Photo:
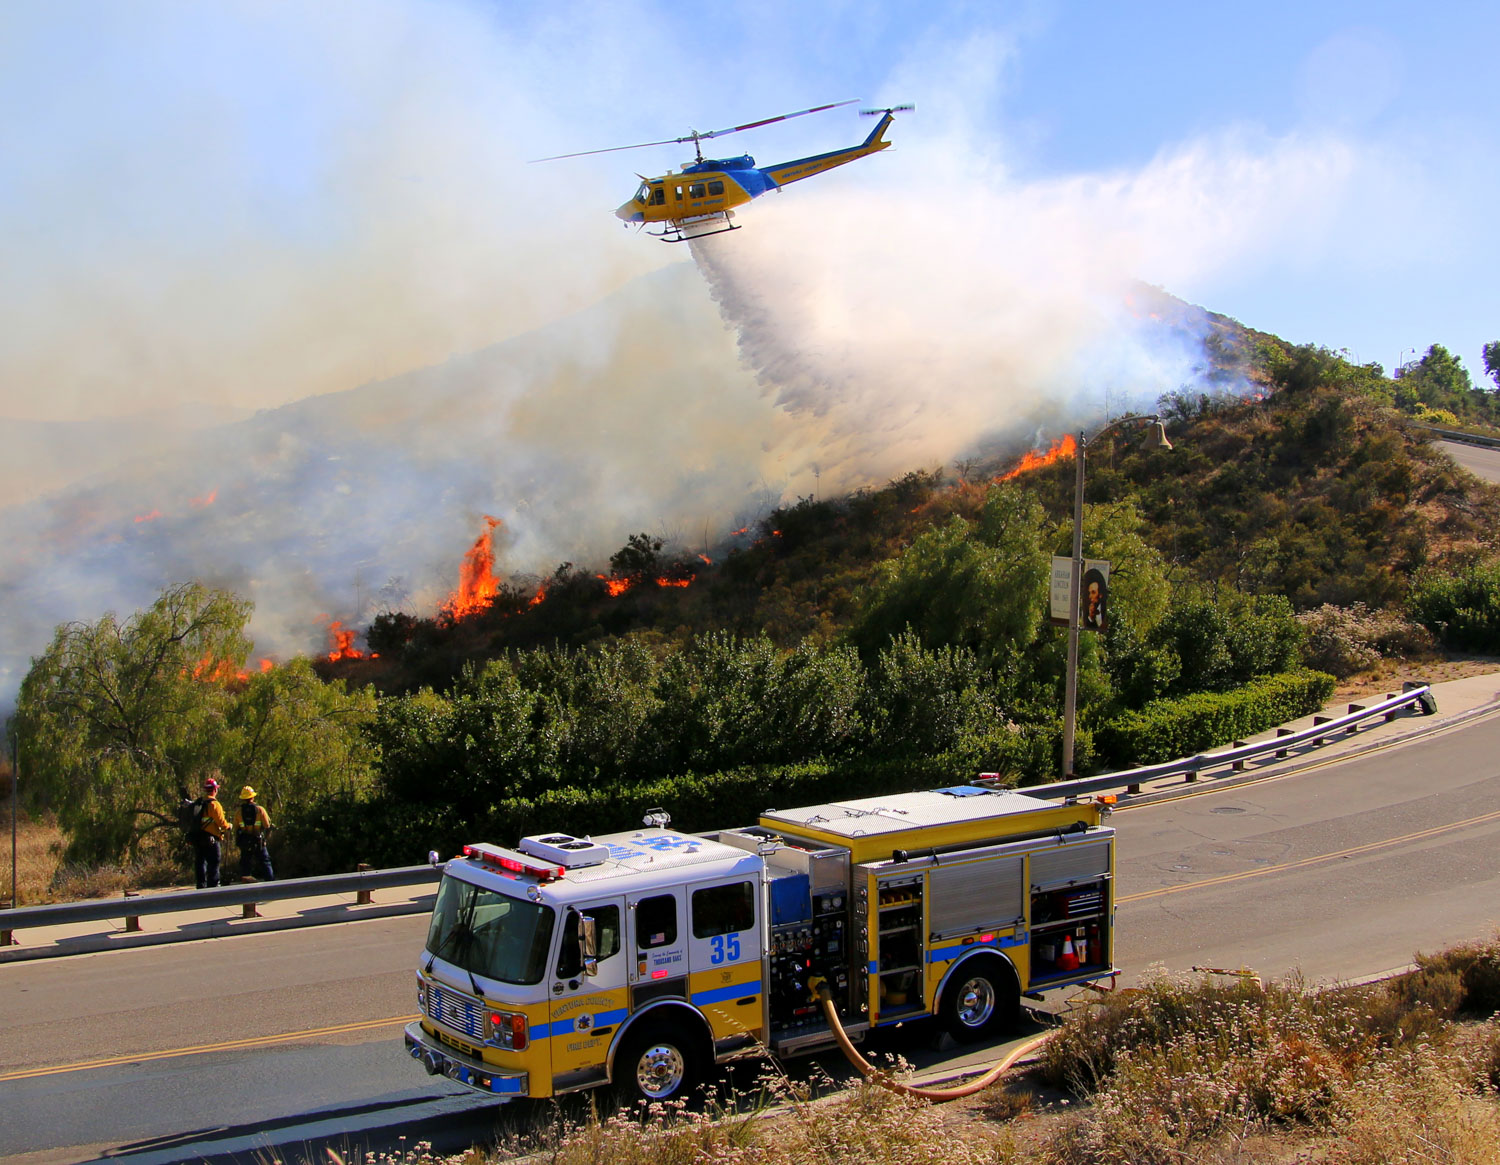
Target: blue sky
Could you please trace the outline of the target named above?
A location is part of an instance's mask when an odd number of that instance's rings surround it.
[[[1500,7],[1477,3],[929,3],[558,3],[539,5],[453,0],[323,3],[17,2],[0,9],[0,100],[21,114],[0,125],[0,239],[10,260],[0,272],[0,415],[63,419],[112,415],[190,399],[257,407],[360,383],[484,345],[578,308],[681,254],[621,230],[608,213],[633,190],[636,169],[658,171],[684,160],[671,148],[529,168],[528,157],[672,136],[845,98],[918,104],[896,127],[897,150],[820,180],[817,195],[784,203],[830,222],[856,210],[879,223],[888,247],[919,247],[930,232],[972,226],[972,251],[949,258],[1000,267],[1032,235],[1081,271],[1091,259],[1293,341],[1318,343],[1385,366],[1439,341],[1482,379],[1481,345],[1500,336],[1493,272],[1500,124],[1492,67]],[[727,140],[723,150],[777,160],[858,140],[870,125],[844,109]],[[852,246],[803,258],[856,270],[867,259]]]

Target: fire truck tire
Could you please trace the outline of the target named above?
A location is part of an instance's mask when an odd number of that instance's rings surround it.
[[[615,1059],[614,1083],[621,1103],[632,1106],[642,1101],[650,1103],[689,1097],[702,1081],[706,1063],[701,1039],[685,1025],[677,1022],[647,1025],[645,1030],[630,1033]]]
[[[1020,1012],[1020,994],[1014,971],[1004,960],[993,957],[980,957],[963,964],[954,971],[941,1000],[940,1018],[945,1028],[959,1042],[976,1042],[993,1038],[1015,1027]]]

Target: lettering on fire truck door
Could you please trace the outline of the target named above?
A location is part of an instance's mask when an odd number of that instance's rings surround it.
[[[602,1074],[613,1033],[628,1014],[627,960],[623,948],[624,899],[609,899],[567,908],[563,911],[562,937],[552,969],[549,1034],[555,1088],[564,1088]],[[580,937],[583,919],[593,919],[595,939],[595,976],[586,975]]]
[[[761,937],[755,883],[742,875],[689,886],[691,1000],[709,1019],[716,1039],[757,1031],[761,1025],[762,966]]]

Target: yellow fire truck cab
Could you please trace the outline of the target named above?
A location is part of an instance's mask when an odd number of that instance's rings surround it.
[[[760,1043],[782,1056],[817,1050],[835,1041],[809,983],[820,979],[832,995],[844,1029],[857,1041],[871,1029],[933,1014],[960,1040],[989,1039],[1013,1025],[1023,995],[1112,977],[1114,830],[1102,823],[1109,806],[1092,800],[1049,801],[1013,791],[966,785],[763,813],[757,825],[698,835],[671,830],[665,813],[649,814],[644,829],[587,839],[560,834],[525,837],[515,850],[476,843],[446,865],[416,975],[420,1019],[406,1027],[406,1049],[430,1071],[500,1098],[542,1098],[614,1082],[632,1097],[663,1101],[693,1089],[715,1064]]]

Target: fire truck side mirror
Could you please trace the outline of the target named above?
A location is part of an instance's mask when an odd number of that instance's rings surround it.
[[[579,958],[583,973],[587,977],[595,977],[598,973],[597,944],[597,933],[596,920],[591,916],[581,915],[579,919]]]

